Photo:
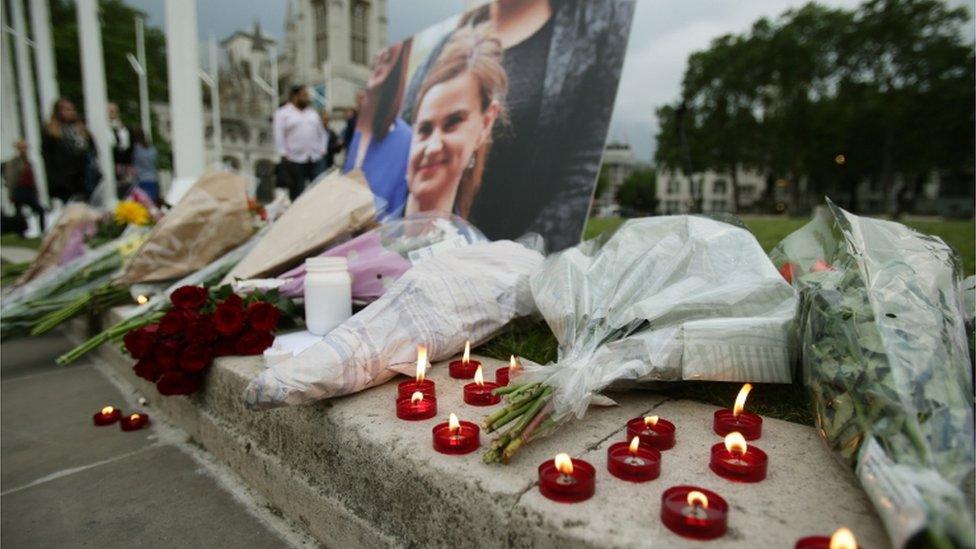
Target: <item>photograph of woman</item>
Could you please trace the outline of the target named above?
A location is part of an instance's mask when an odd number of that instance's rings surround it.
[[[406,60],[409,56],[412,41],[408,40],[386,47],[377,54],[368,80],[364,103],[357,119],[356,128],[348,148],[343,172],[358,169],[363,171],[373,193],[385,204],[387,217],[402,217],[407,194],[406,175],[411,136],[411,129],[398,115],[402,105],[406,76]]]
[[[504,104],[508,83],[501,61],[502,43],[484,28],[467,27],[454,33],[427,74],[417,96],[407,176],[409,194],[405,213],[435,210],[467,217],[481,182],[485,164],[491,145],[491,137],[496,121],[504,117]]]

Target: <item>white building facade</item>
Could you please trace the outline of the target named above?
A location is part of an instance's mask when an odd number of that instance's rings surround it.
[[[700,174],[696,174],[693,181],[678,170],[658,169],[656,192],[658,203],[658,214],[673,214],[686,213],[692,210],[693,202],[697,190],[693,185],[703,184],[702,211],[706,213],[721,212],[733,212],[734,207],[732,183],[729,174],[710,171]],[[766,185],[765,178],[757,172],[740,171],[738,175],[740,209],[747,209],[762,198]]]
[[[596,200],[595,206],[597,215],[602,216],[616,215],[620,209],[616,199],[617,192],[623,183],[637,167],[637,161],[629,144],[612,142],[605,147],[602,162],[601,171],[607,178],[607,187]]]
[[[319,96],[324,98],[324,107],[336,113],[355,106],[356,94],[365,87],[374,55],[387,45],[387,0],[289,0],[286,20],[286,30],[279,72],[282,91],[294,85],[307,85]]]

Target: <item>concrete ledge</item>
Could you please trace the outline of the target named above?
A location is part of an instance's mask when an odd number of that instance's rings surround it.
[[[878,519],[850,471],[836,462],[811,428],[767,418],[763,438],[756,443],[771,457],[768,479],[756,485],[736,484],[719,478],[708,469],[709,447],[720,439],[710,431],[713,407],[687,401],[674,401],[646,391],[611,395],[621,406],[591,410],[585,419],[552,436],[532,442],[507,466],[485,466],[480,451],[466,456],[445,456],[432,451],[430,429],[453,411],[463,419],[480,422],[486,411],[462,403],[461,382],[447,377],[446,365],[436,365],[429,376],[437,382],[440,417],[423,422],[405,422],[395,419],[392,383],[354,395],[310,406],[258,412],[246,410],[239,399],[244,386],[263,368],[260,358],[226,358],[216,361],[201,392],[190,397],[161,397],[152,385],[134,376],[131,360],[113,347],[103,346],[98,353],[149,400],[152,408],[165,415],[276,505],[281,513],[305,525],[311,534],[327,546],[358,547],[423,546],[542,547],[632,547],[658,544],[668,547],[790,547],[803,535],[828,534],[841,525],[852,527],[862,547],[889,547]],[[625,438],[625,420],[653,411],[673,421],[678,429],[677,446],[664,453],[661,478],[648,484],[629,484],[606,473],[606,447]],[[723,539],[705,544],[686,540],[669,532],[659,521],[660,494],[670,486],[691,483],[715,490],[730,502],[730,530]],[[542,497],[535,486],[537,465],[561,450],[590,461],[597,469],[597,493],[590,501],[573,505],[556,504]],[[486,374],[504,364],[485,358]],[[85,324],[77,321],[70,328],[78,337]]]

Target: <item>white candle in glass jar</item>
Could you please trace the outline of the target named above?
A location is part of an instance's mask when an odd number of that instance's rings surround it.
[[[352,315],[351,291],[351,278],[348,272],[346,259],[341,257],[312,257],[305,260],[306,272],[304,287],[305,319],[308,330],[315,335],[324,336]]]

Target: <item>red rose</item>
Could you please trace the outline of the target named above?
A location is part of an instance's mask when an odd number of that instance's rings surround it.
[[[159,379],[156,386],[159,393],[166,396],[179,395],[187,395],[196,392],[200,387],[201,380],[198,376],[190,375],[183,372],[175,371],[163,374]]]
[[[213,353],[215,357],[231,356],[235,354],[235,338],[227,337],[219,337],[213,345]]]
[[[215,341],[218,336],[211,315],[199,315],[187,322],[185,333],[186,338],[188,342],[198,344],[209,344]]]
[[[277,326],[280,316],[280,312],[276,306],[270,303],[261,301],[257,301],[248,306],[246,310],[246,314],[249,325],[253,330],[267,332],[273,331]]]
[[[229,302],[225,302],[218,305],[213,315],[213,323],[217,331],[224,335],[232,335],[238,333],[243,326],[244,316],[244,312],[239,304]]]
[[[150,359],[144,359],[137,362],[133,369],[137,376],[152,382],[155,382],[160,376],[162,372],[156,363]]]
[[[788,283],[792,284],[795,275],[796,269],[796,265],[790,262],[786,262],[779,268],[779,272]]]
[[[182,370],[188,373],[196,373],[201,371],[211,364],[212,358],[207,348],[200,345],[189,345],[181,354],[179,358],[179,365]]]
[[[207,303],[208,296],[208,292],[203,286],[191,286],[187,285],[179,288],[172,293],[170,299],[174,307],[181,309],[197,310]]]
[[[249,356],[262,354],[264,350],[271,346],[274,340],[274,336],[269,332],[252,331],[245,334],[240,337],[235,344],[234,350],[238,355]]]
[[[221,304],[234,305],[238,307],[243,309],[244,303],[243,299],[239,295],[235,294],[230,294]]]
[[[158,334],[158,324],[150,324],[150,325],[130,331],[126,333],[123,340],[125,348],[134,359],[141,359],[149,356],[152,354]]]
[[[157,343],[155,351],[155,358],[157,363],[163,371],[169,371],[175,368],[178,362],[181,346],[179,342],[173,339],[163,339]]]
[[[159,323],[159,330],[162,334],[169,335],[173,335],[181,332],[186,324],[186,317],[183,309],[172,309],[163,316]]]

